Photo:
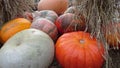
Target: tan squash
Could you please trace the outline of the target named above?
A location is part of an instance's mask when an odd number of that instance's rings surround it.
[[[40,2],[38,4],[38,10],[53,10],[54,11],[59,15],[63,13],[64,13],[64,12],[68,7],[68,0],[40,0]]]

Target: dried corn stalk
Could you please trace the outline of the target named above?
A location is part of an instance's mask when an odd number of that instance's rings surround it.
[[[8,21],[18,16],[23,15],[24,12],[27,11],[32,11],[34,8],[34,0],[0,0],[0,23],[1,25],[7,21]]]
[[[85,16],[86,22],[86,26],[87,26],[85,31],[89,31],[90,30],[92,36],[94,36],[99,40],[103,42],[105,46],[106,52],[105,59],[106,57],[106,68],[108,68],[109,63],[112,63],[110,59],[108,51],[109,49],[107,42],[107,39],[106,41],[105,36],[110,34],[114,35],[114,36],[117,40],[119,43],[120,39],[113,33],[118,32],[116,33],[120,34],[120,29],[114,24],[120,23],[120,0],[76,0],[76,5],[75,3],[77,11],[76,12],[76,17],[74,18],[78,18],[79,15],[83,14]],[[118,48],[117,46],[114,48]]]

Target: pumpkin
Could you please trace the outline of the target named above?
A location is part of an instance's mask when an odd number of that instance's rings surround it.
[[[78,32],[74,32],[66,33],[59,37],[59,39],[57,41],[55,47],[56,45],[56,57],[58,61],[63,68],[102,68],[103,63],[104,59],[103,57],[104,53],[104,48],[102,44],[103,43],[98,42],[96,39],[91,37],[89,33],[85,33],[85,32],[80,31]]]
[[[56,14],[57,13],[51,10],[43,10],[41,11],[34,11],[36,12],[32,13],[33,17],[34,20],[40,18],[45,18],[53,22],[53,24],[58,17],[58,15]]]
[[[26,29],[17,33],[8,40],[3,46],[0,51],[0,68],[48,68],[48,67],[51,63],[53,61],[54,53],[54,44],[52,40],[47,34],[42,31],[35,29]]]
[[[66,9],[67,9],[68,5],[68,0],[40,0],[40,2],[38,4],[38,9],[39,11],[44,10],[51,10],[55,11],[58,15],[63,14]]]
[[[14,19],[10,21],[9,21],[5,24],[2,26],[1,31],[1,39],[3,42],[4,43],[5,42],[11,37],[18,32],[23,30],[26,29],[30,28],[31,22],[26,19],[22,18],[17,18],[15,19]]]
[[[1,36],[1,29],[0,32],[0,48],[1,48],[3,41],[2,43]]]
[[[2,42],[1,37],[1,29],[0,32],[0,44]]]
[[[77,31],[81,31],[85,30],[85,23],[84,18],[81,17],[78,21],[78,19],[74,19],[75,14],[70,13],[66,13],[58,17],[55,23],[56,27],[57,25],[58,30],[60,33],[61,34],[69,32]]]
[[[32,24],[31,23],[31,28],[33,28],[44,31],[46,33],[54,40],[56,40],[57,36],[58,33],[57,28],[54,23],[53,23],[49,20],[44,18],[40,18],[35,20],[34,20]]]
[[[107,26],[107,30],[104,29],[105,31],[104,35],[105,33],[105,38],[107,42],[110,46],[116,46],[120,47],[120,42],[117,40],[120,40],[120,33],[118,32],[114,32],[110,30],[115,28],[114,27],[116,27],[116,29],[118,29],[119,31],[120,27],[120,23],[119,23],[112,25],[113,26],[109,25]],[[113,33],[108,32],[110,31]]]
[[[56,14],[57,13],[51,10],[43,10],[41,11],[36,11],[32,13],[28,12],[25,12],[24,17],[25,15],[25,18],[29,19],[31,21],[35,20],[39,18],[45,18],[53,22],[53,24],[58,17],[58,15]]]
[[[72,6],[68,8],[67,9],[64,13],[75,13],[76,11],[76,10],[75,6]]]

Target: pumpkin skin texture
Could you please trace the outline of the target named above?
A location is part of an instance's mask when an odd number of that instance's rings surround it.
[[[11,37],[18,32],[23,30],[26,29],[30,28],[31,22],[29,20],[22,18],[18,18],[14,19],[10,21],[9,21],[4,25],[2,26],[1,31],[1,39],[3,42],[4,43]]]
[[[0,48],[1,48],[3,44],[1,43],[3,43],[1,39],[1,29],[0,31]]]
[[[75,13],[76,11],[76,10],[75,6],[72,6],[68,8],[67,9],[64,13],[64,14],[67,13]]]
[[[1,29],[0,32],[0,43],[2,43],[1,36]]]
[[[38,4],[38,9],[39,11],[44,10],[51,10],[55,11],[58,15],[65,13],[64,12],[68,7],[68,0],[40,0],[40,2]]]
[[[36,12],[32,13],[33,17],[34,20],[35,18],[35,20],[39,18],[45,18],[53,22],[53,24],[58,17],[58,15],[56,14],[57,13],[51,10],[43,10],[41,11],[34,11]]]
[[[51,63],[53,59],[54,55],[54,44],[52,40],[47,34],[42,31],[35,29],[28,29],[24,30],[20,32],[19,32],[9,39],[3,46],[0,51],[0,68],[48,68],[48,67]]]
[[[91,38],[89,33],[81,32],[72,32],[70,33],[66,33],[64,34],[60,37],[59,38],[57,41],[56,46],[56,57],[58,61],[61,65],[64,68],[101,68],[103,64],[103,62],[104,60],[102,55],[104,54],[104,49],[102,44],[98,45],[99,43],[95,40],[97,39]]]
[[[44,31],[46,33],[54,40],[57,38],[58,31],[57,30],[57,26],[56,28],[55,24],[48,20],[44,18],[39,18],[41,19],[38,19],[32,22],[34,23],[31,24],[31,28],[33,28]]]
[[[56,27],[57,25],[58,30],[60,33],[61,34],[69,32],[77,31],[81,31],[85,30],[85,23],[84,18],[81,18],[81,20],[77,20],[77,18],[75,21],[74,17],[75,15],[71,13],[68,13],[64,14],[58,17],[58,18],[55,23]]]
[[[58,15],[56,14],[57,13],[51,10],[43,10],[41,11],[36,11],[32,13],[28,12],[25,12],[24,17],[25,15],[25,18],[29,19],[31,21],[35,20],[39,18],[45,18],[53,22],[53,24],[58,17]]]

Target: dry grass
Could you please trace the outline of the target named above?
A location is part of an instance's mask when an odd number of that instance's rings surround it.
[[[1,24],[5,23],[5,22],[10,20],[20,15],[21,15],[26,11],[32,11],[32,10],[34,7],[34,0],[0,0],[0,22]]]
[[[110,65],[109,64],[113,62],[110,60],[111,58],[109,55],[109,49],[107,41],[105,38],[106,35],[110,34],[114,35],[117,40],[118,43],[120,40],[120,39],[113,33],[118,32],[119,35],[120,33],[120,29],[118,29],[118,27],[114,25],[117,24],[119,22],[118,18],[120,18],[120,1],[118,0],[76,0],[76,1],[75,5],[77,10],[76,12],[76,16],[75,18],[77,18],[77,16],[81,15],[82,13],[85,17],[86,21],[86,26],[87,26],[85,31],[89,31],[90,32],[92,36],[96,37],[99,41],[102,41],[105,46],[104,46],[106,50],[105,54],[106,66],[104,67],[109,68]],[[118,49],[118,46],[115,46],[117,47],[113,47],[116,49]],[[113,26],[108,26],[111,25]]]

